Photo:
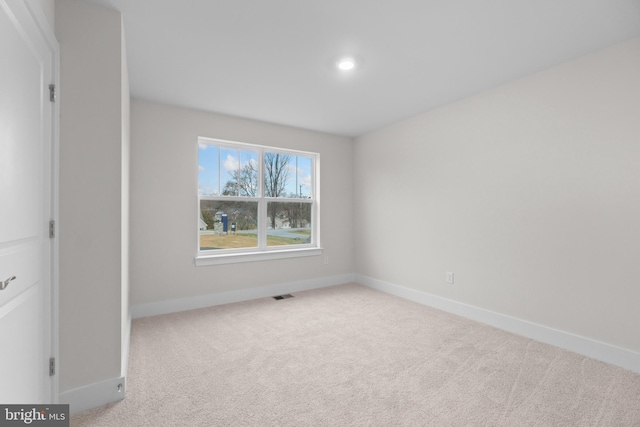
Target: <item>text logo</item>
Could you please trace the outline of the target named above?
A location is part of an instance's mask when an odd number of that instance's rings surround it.
[[[17,405],[0,405],[0,427],[23,426],[52,427],[69,427],[69,404],[43,405]]]

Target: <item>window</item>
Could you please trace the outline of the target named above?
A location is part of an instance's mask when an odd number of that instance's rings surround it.
[[[206,138],[198,138],[198,236],[196,265],[205,265],[234,262],[315,255],[321,254],[319,243],[319,203],[318,184],[319,154]]]

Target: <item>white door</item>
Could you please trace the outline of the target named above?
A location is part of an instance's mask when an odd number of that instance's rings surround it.
[[[52,210],[52,104],[49,98],[49,86],[53,77],[53,51],[38,24],[32,9],[35,3],[28,0],[0,0],[0,290],[0,385],[0,403],[50,403],[52,398],[52,384],[48,368],[52,347],[51,295],[52,271],[52,245],[48,231]]]

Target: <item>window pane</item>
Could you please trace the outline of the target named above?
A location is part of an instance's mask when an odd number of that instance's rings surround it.
[[[291,179],[296,180],[292,173],[292,161],[295,161],[294,156],[280,153],[264,152],[264,181],[265,191],[264,193],[266,197],[289,197],[286,192]]]
[[[208,250],[257,247],[258,241],[257,218],[258,202],[233,202],[201,200],[200,205],[199,237],[200,243],[200,250]]]
[[[287,181],[285,191],[286,197],[295,198],[312,198],[312,160],[310,157],[302,156],[291,156],[291,164],[289,165],[290,175],[288,175],[292,178]]]
[[[198,167],[199,171],[198,176],[198,194],[210,196],[213,195],[219,195],[219,148],[215,146],[199,143],[198,160]]]
[[[272,246],[298,244],[306,244],[311,243],[311,214],[312,204],[301,202],[268,202],[267,207],[267,246]]]
[[[257,171],[258,153],[254,151],[241,150],[225,148],[221,148],[220,150],[222,177],[221,181],[223,184],[222,194],[230,196],[244,196],[257,197],[257,192],[258,175]]]
[[[235,149],[221,148],[220,153],[221,176],[222,192],[223,195],[234,196],[238,196],[237,176],[240,164],[239,159],[239,150]]]
[[[246,151],[240,151],[241,163],[241,167],[239,175],[239,188],[241,196],[258,197],[258,153],[253,151]]]

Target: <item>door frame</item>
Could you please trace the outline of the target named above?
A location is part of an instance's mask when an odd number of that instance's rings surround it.
[[[49,205],[51,217],[49,220],[54,221],[54,236],[49,239],[50,247],[50,260],[43,261],[48,268],[48,273],[50,277],[50,285],[46,292],[49,298],[49,329],[45,328],[45,333],[48,332],[50,357],[55,359],[55,374],[49,378],[50,389],[44,391],[50,403],[58,403],[59,399],[59,299],[59,234],[58,229],[59,207],[59,171],[60,97],[60,47],[50,23],[42,7],[40,0],[21,0],[28,10],[43,40],[49,49],[51,56],[52,76],[50,84],[54,84],[55,92],[55,98],[51,103],[51,119],[50,174],[49,199],[42,202]],[[47,86],[42,90],[50,90]],[[46,377],[43,383],[47,384]]]

